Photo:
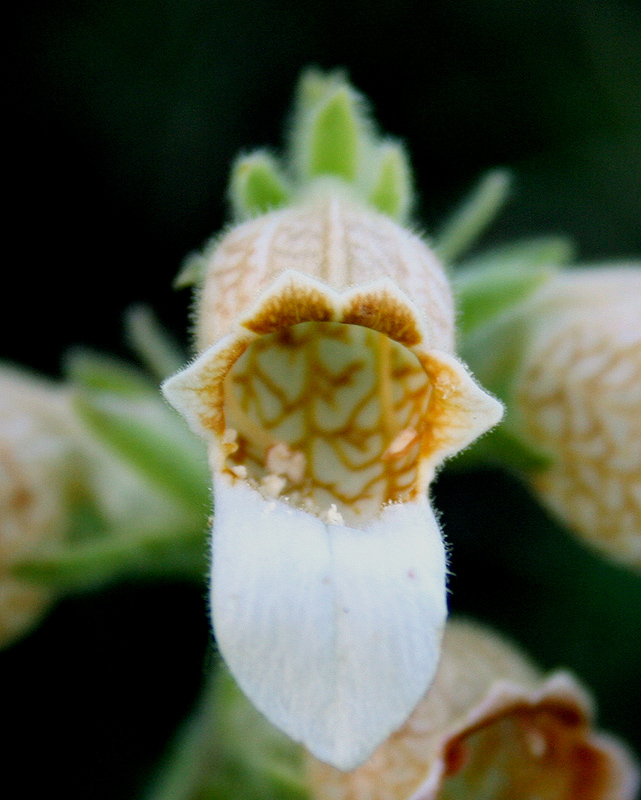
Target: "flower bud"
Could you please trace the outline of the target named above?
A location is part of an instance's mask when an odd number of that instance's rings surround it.
[[[65,393],[54,385],[3,365],[0,369],[0,647],[8,645],[34,625],[51,599],[50,591],[14,578],[8,573],[12,564],[43,547],[60,540],[65,534],[68,523],[67,493],[72,469],[71,457],[72,451],[68,429],[69,412]]]
[[[638,787],[639,773],[627,749],[612,737],[593,732],[591,700],[572,676],[560,671],[545,679],[517,649],[492,632],[470,622],[450,621],[446,627],[441,661],[434,683],[405,724],[377,749],[373,756],[360,768],[347,774],[309,757],[308,764],[309,785],[316,800],[498,800],[535,797],[539,800],[633,800]]]
[[[530,479],[542,499],[568,526],[600,550],[621,561],[641,567],[641,269],[632,265],[575,270],[561,273],[542,288],[528,306],[525,316],[527,327],[525,352],[513,385],[513,403],[516,422],[533,444],[552,455],[552,465]]]

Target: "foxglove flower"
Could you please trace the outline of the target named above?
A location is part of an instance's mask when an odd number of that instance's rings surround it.
[[[393,734],[361,768],[347,774],[309,757],[308,762],[309,783],[315,800],[500,800],[535,797],[539,800],[634,800],[639,784],[639,770],[627,748],[613,737],[595,732],[592,727],[593,708],[589,696],[570,674],[559,671],[545,678],[517,649],[492,632],[470,622],[450,621],[446,627],[442,659],[433,685],[402,728]]]
[[[51,591],[11,576],[10,569],[17,561],[62,539],[66,532],[69,518],[69,494],[73,473],[69,404],[65,393],[54,385],[11,367],[1,366],[0,371],[0,647],[9,645],[36,623],[51,600]]]
[[[260,215],[228,231],[202,258],[205,273],[196,308],[197,359],[163,386],[166,397],[208,442],[214,492],[211,601],[214,631],[221,652],[241,688],[268,719],[323,760],[351,770],[408,717],[435,674],[446,611],[444,545],[426,493],[438,465],[497,422],[503,407],[478,387],[454,354],[453,301],[442,267],[422,239],[368,205],[341,172],[346,162],[338,157],[329,171],[307,182],[290,205]],[[332,159],[317,155],[325,132],[357,128],[358,114],[350,117],[347,89],[329,85],[313,118],[315,127],[304,139],[315,159],[325,165]],[[261,159],[254,186],[268,187],[261,197],[276,196],[264,175],[269,163]],[[379,202],[379,207],[401,208],[405,204]]]
[[[551,466],[530,478],[540,497],[567,525],[600,550],[621,561],[641,567],[641,268],[632,265],[574,270],[560,273],[531,299],[523,313],[525,350],[512,389],[515,419],[528,439],[551,455]]]

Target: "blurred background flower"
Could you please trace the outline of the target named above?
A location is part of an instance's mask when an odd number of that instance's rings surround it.
[[[574,239],[581,260],[622,260],[641,251],[638,191],[641,180],[641,108],[637,83],[641,68],[641,7],[638,0],[566,0],[516,4],[507,0],[466,0],[456,5],[352,0],[305,7],[289,0],[209,3],[176,0],[88,2],[36,2],[18,9],[9,45],[11,62],[9,152],[18,168],[8,175],[10,249],[4,291],[23,313],[2,315],[3,356],[56,375],[64,349],[78,342],[125,355],[120,316],[131,303],[143,300],[158,308],[162,321],[186,341],[186,296],[169,288],[185,254],[196,249],[227,219],[224,198],[230,163],[239,150],[280,143],[282,124],[299,71],[309,64],[347,67],[355,85],[372,99],[382,128],[409,143],[419,196],[416,215],[428,232],[436,231],[450,209],[488,167],[509,165],[517,175],[513,199],[481,244],[489,245],[519,236],[566,233]],[[202,584],[173,579],[149,587],[132,582],[62,601],[36,632],[2,655],[0,678],[13,689],[2,712],[13,741],[4,753],[6,780],[18,775],[25,796],[64,785],[67,798],[134,798],[199,689],[210,645]],[[451,607],[469,613],[508,634],[546,668],[562,664],[572,669],[597,697],[602,727],[623,736],[640,752],[641,588],[637,575],[604,561],[564,533],[514,477],[499,470],[441,474],[434,493],[452,549]],[[21,754],[28,737],[30,763],[37,752],[39,769],[25,770]]]
[[[11,566],[26,555],[49,547],[65,539],[71,531],[71,507],[74,489],[79,477],[78,453],[69,394],[52,381],[48,382],[22,370],[0,364],[0,649],[7,647],[37,623],[53,597],[52,591],[13,576],[10,572]]]

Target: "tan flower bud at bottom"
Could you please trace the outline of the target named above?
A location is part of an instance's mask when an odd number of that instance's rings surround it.
[[[14,369],[3,367],[0,371],[0,647],[6,646],[28,630],[39,618],[51,599],[48,590],[17,580],[8,574],[9,566],[38,548],[60,539],[64,534],[68,517],[64,489],[69,473],[70,444],[66,422],[68,411],[64,394],[54,386]]]
[[[641,269],[632,267],[582,269],[560,274],[532,299],[528,313],[528,347],[514,386],[514,409],[520,417],[519,424],[533,443],[552,454],[554,465],[531,480],[543,501],[570,527],[599,549],[623,562],[641,566]]]
[[[591,725],[592,709],[587,694],[568,673],[558,672],[544,679],[517,649],[492,632],[469,622],[450,621],[446,627],[441,661],[433,685],[405,724],[375,751],[374,755],[359,769],[346,773],[308,757],[309,783],[315,800],[520,800],[634,800],[639,781],[639,773],[626,747],[611,737],[593,732]]]

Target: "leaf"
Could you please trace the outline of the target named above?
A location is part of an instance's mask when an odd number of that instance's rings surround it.
[[[452,284],[458,309],[457,328],[463,336],[524,300],[544,284],[556,272],[549,264],[524,266],[520,264],[503,263],[499,262],[465,270],[457,275]]]
[[[530,473],[542,471],[553,463],[553,457],[528,442],[509,428],[505,423],[498,426],[487,434],[479,439],[470,447],[448,462],[448,469],[458,470],[473,469],[482,466],[503,466],[521,473]]]
[[[80,418],[95,435],[154,484],[181,503],[194,508],[198,512],[211,507],[210,476],[202,444],[187,428],[180,417],[158,397],[152,399],[142,398],[139,402],[107,392],[84,391],[77,393],[74,403]]]
[[[10,570],[13,575],[22,579],[55,587],[60,590],[71,591],[97,587],[117,579],[170,577],[185,578],[204,582],[207,570],[207,537],[206,526],[194,523],[190,528],[143,532],[126,529],[106,532],[94,540],[59,548],[49,552],[43,551],[17,562]]]
[[[63,366],[66,377],[73,383],[86,389],[112,392],[118,395],[134,398],[156,395],[157,390],[149,379],[143,372],[131,365],[112,356],[94,352],[87,348],[77,347],[69,350],[65,355]]]
[[[474,244],[481,234],[494,219],[508,198],[512,180],[511,172],[504,169],[494,169],[484,175],[468,197],[464,199],[458,208],[446,221],[435,238],[435,252],[446,264],[456,260]]]

